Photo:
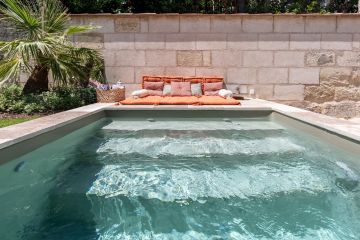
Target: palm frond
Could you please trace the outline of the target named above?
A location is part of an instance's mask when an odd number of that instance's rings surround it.
[[[0,82],[5,82],[14,81],[18,78],[20,70],[21,62],[21,60],[17,58],[13,58],[15,59],[8,59],[0,61]]]
[[[38,37],[41,32],[41,23],[38,18],[31,5],[15,0],[0,0],[0,13],[3,14],[3,19],[13,25],[18,30],[26,34],[28,38],[34,38]]]
[[[64,32],[64,35],[70,36],[69,35],[77,34],[92,30],[100,28],[98,26],[86,25],[78,25],[76,26],[71,26],[67,28]]]
[[[100,53],[95,50],[84,48],[76,48],[70,40],[69,36],[98,28],[95,26],[69,26],[70,18],[67,13],[67,9],[62,4],[60,0],[0,0],[0,14],[3,14],[3,19],[9,23],[17,31],[24,32],[24,35],[12,41],[6,42],[0,40],[0,51],[3,55],[5,60],[0,62],[0,80],[7,80],[16,78],[20,71],[20,67],[24,67],[28,71],[33,71],[35,66],[39,65],[51,70],[54,80],[63,84],[75,81],[84,83],[92,76],[101,81],[105,79],[104,70],[104,61]]]
[[[96,50],[87,48],[73,48],[71,51],[71,55],[76,56],[77,56],[84,66],[91,64],[92,68],[93,69],[88,69],[85,71],[91,71],[90,74],[91,78],[92,78],[101,82],[106,82],[106,78],[104,69],[105,69],[103,56]]]
[[[44,16],[45,23],[44,26],[45,27],[44,31],[48,33],[62,33],[67,27],[68,22],[70,21],[70,18],[67,13],[67,8],[60,2],[62,1],[50,0],[36,0],[38,1],[38,5],[44,4],[46,6],[46,10]]]

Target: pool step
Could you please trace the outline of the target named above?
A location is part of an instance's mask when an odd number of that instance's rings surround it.
[[[247,121],[236,121],[226,122],[221,119],[218,121],[214,121],[210,120],[206,121],[202,120],[203,121],[157,121],[153,122],[143,121],[114,121],[103,127],[102,129],[109,130],[119,130],[136,131],[148,129],[150,130],[154,129],[173,130],[193,130],[197,131],[204,130],[269,130],[284,129],[284,127],[274,122],[266,120],[262,120],[254,119]]]
[[[97,153],[102,154],[140,154],[152,157],[156,157],[162,155],[185,156],[210,155],[215,154],[224,154],[228,155],[245,154],[275,154],[287,152],[295,152],[304,151],[304,147],[299,145],[287,138],[269,137],[262,139],[230,139],[208,138],[204,139],[198,138],[178,138],[176,139],[164,137],[154,137],[152,138],[112,138],[98,144]]]
[[[241,199],[234,197],[225,199],[217,198],[205,198],[200,201],[184,200],[177,200],[170,202],[164,202],[157,199],[147,199],[140,197],[128,197],[121,195],[114,197],[107,197],[92,195],[68,194],[56,195],[52,197],[51,216],[48,220],[49,224],[54,221],[68,223],[85,223],[89,225],[87,229],[94,229],[99,236],[111,236],[124,234],[133,235],[144,233],[160,234],[185,233],[192,231],[205,233],[209,236],[216,235],[220,237],[224,237],[231,232],[237,232],[249,238],[255,237],[252,233],[257,233],[256,237],[270,238],[280,231],[284,233],[295,235],[304,235],[304,229],[322,228],[339,230],[334,234],[347,234],[342,230],[349,227],[338,225],[332,221],[333,214],[341,209],[332,210],[338,201],[347,201],[339,196],[335,197],[330,193],[322,193],[312,194],[304,192],[295,192],[290,194],[278,194],[268,198],[255,198]],[[300,224],[296,223],[298,218],[307,220]],[[46,230],[51,232],[51,224]]]
[[[120,138],[156,138],[163,137],[175,139],[181,138],[188,139],[194,139],[205,140],[209,138],[228,139],[263,139],[269,137],[285,137],[285,129],[274,129],[256,130],[252,129],[246,130],[183,130],[156,129],[130,130],[101,129],[97,132],[95,136],[103,139]]]

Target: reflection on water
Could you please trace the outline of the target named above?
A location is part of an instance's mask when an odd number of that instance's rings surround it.
[[[355,158],[330,146],[293,132],[276,123],[261,119],[244,119],[236,121],[154,121],[112,121],[96,131],[89,137],[65,151],[50,154],[42,164],[58,162],[56,174],[39,177],[43,184],[52,183],[42,196],[47,196],[42,209],[37,209],[39,222],[27,224],[19,236],[25,239],[300,239],[360,239],[360,202],[359,171],[357,167],[350,164]],[[10,199],[17,190],[7,188],[6,192],[2,190],[2,199]],[[21,167],[21,171],[29,172],[30,167],[35,173],[41,164]],[[8,213],[7,217],[21,216],[21,211]],[[32,162],[40,162],[33,157]],[[14,209],[9,201],[9,209]]]

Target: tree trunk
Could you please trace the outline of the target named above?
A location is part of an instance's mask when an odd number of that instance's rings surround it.
[[[85,68],[87,71],[86,70],[84,77],[81,81],[80,83],[81,87],[86,88],[84,87],[88,87],[90,81],[91,75],[91,71],[92,71],[94,66],[94,62],[91,60],[90,60],[86,63]]]
[[[358,2],[358,13],[360,13],[360,0]]]
[[[49,69],[46,67],[40,65],[36,65],[30,76],[27,81],[23,89],[23,93],[26,94],[32,94],[30,93],[38,94],[48,90],[48,77]]]

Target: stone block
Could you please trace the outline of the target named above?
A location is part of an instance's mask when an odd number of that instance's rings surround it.
[[[321,38],[321,34],[291,34],[290,37],[290,49],[293,50],[305,50],[320,49]]]
[[[305,28],[305,18],[302,16],[275,16],[274,19],[274,32],[287,33],[291,33],[298,32],[300,33],[304,32]]]
[[[356,102],[352,101],[344,101],[342,102],[329,102],[322,104],[321,114],[326,114],[326,115],[335,117],[340,118],[351,118],[360,116],[360,104]]]
[[[255,68],[229,68],[227,71],[227,82],[231,84],[254,84],[256,83],[257,73]]]
[[[354,68],[356,69],[353,69],[350,80],[349,81],[350,84],[357,87],[360,87],[360,69]]]
[[[319,33],[336,32],[336,16],[323,16],[317,15],[319,16],[306,16],[305,21],[305,32],[312,33]]]
[[[320,103],[331,101],[333,101],[335,93],[335,88],[326,84],[322,84],[318,86],[306,86],[305,88],[304,99],[307,101],[313,102]]]
[[[140,20],[140,32],[145,33],[149,32],[149,22],[148,17],[141,17]]]
[[[140,32],[140,19],[137,17],[121,17],[117,16],[114,21],[115,27],[115,32],[121,33],[124,32]]]
[[[196,70],[196,76],[212,76],[223,77],[226,81],[226,69],[222,68],[218,68],[202,67],[197,67]]]
[[[337,21],[337,31],[340,33],[360,33],[360,29],[358,27],[360,24],[360,20],[358,16],[354,15],[355,16],[338,16]]]
[[[87,34],[75,35],[74,38],[75,45],[78,47],[82,47],[94,49],[103,49],[104,47],[104,35],[100,33],[89,33]]]
[[[116,65],[116,52],[114,51],[102,51],[103,56],[104,58],[105,66],[108,67],[108,66],[115,67]]]
[[[335,95],[334,100],[337,101],[360,101],[360,88],[339,87],[338,87],[336,88],[335,89]]]
[[[181,33],[183,34],[167,34],[166,37],[166,49],[175,50],[195,50],[196,48],[196,34],[185,34]]]
[[[146,65],[145,58],[145,51],[143,50],[118,50],[120,51],[116,51],[116,58],[115,63],[116,61],[116,66],[144,66]]]
[[[243,17],[243,31],[246,32],[256,32],[260,33],[269,32],[273,32],[273,17],[271,16],[263,16],[249,15]]]
[[[197,37],[196,45],[196,49],[201,50],[209,50],[222,49],[226,49],[227,45],[227,43],[226,34],[198,34]]]
[[[165,67],[139,67],[135,68],[135,82],[137,83],[141,83],[142,79],[143,76],[148,75],[156,75],[161,76],[165,75]]]
[[[337,50],[352,50],[352,35],[350,34],[323,34],[322,37],[321,43],[321,47],[322,49]]]
[[[355,52],[346,51],[339,53],[339,54],[337,58],[337,64],[340,66],[349,66],[360,67],[360,52]]]
[[[353,43],[352,48],[353,46],[353,51],[360,51],[360,34],[353,34]]]
[[[154,50],[147,50],[146,53],[146,65],[149,66],[155,66],[164,67],[168,66],[169,67],[174,66],[175,68],[176,64],[176,51]]]
[[[150,50],[153,49],[165,49],[165,35],[163,34],[143,33],[138,33],[140,34],[135,34],[135,48],[138,49]]]
[[[174,15],[172,16],[154,15],[150,17],[149,18],[149,32],[162,33],[168,33],[179,32],[179,16]]]
[[[279,51],[274,53],[274,64],[275,66],[286,67],[300,67],[304,66],[305,57],[305,53],[304,52],[286,51]]]
[[[289,71],[289,83],[294,84],[318,84],[321,82],[319,81],[320,69],[318,68],[290,68]]]
[[[304,85],[275,85],[274,90],[274,98],[277,100],[300,101],[304,100]]]
[[[134,83],[135,76],[134,75],[134,67],[106,67],[105,69],[107,78],[109,83],[115,83],[118,81],[120,81],[124,83]]]
[[[210,51],[202,51],[203,57],[203,66],[205,66],[210,67],[212,64],[212,55]]]
[[[286,68],[260,68],[258,71],[258,82],[260,83],[269,84],[273,84],[288,83],[288,69]]]
[[[214,15],[212,16],[211,17],[211,32],[220,33],[232,33],[241,32],[242,30],[242,17],[238,15]]]
[[[311,52],[307,52],[305,56],[305,62],[307,66],[334,66],[335,64],[335,53],[331,51],[309,51]]]
[[[255,95],[257,99],[258,98],[268,100],[273,100],[274,98],[274,85],[265,85],[261,84],[261,85],[250,86],[249,88],[251,89],[252,87],[255,91]]]
[[[258,34],[248,34],[245,33],[241,34],[228,34],[227,46],[228,44],[228,49],[250,50],[254,50],[258,49]]]
[[[338,68],[332,67],[330,68],[322,68],[320,71],[320,83],[322,84],[326,84],[332,86],[348,86],[350,82],[350,80],[352,76],[352,68]]]
[[[264,50],[280,50],[289,49],[289,34],[260,34],[259,36],[259,40],[258,44],[259,49]]]
[[[195,76],[196,74],[195,67],[166,67],[165,70],[165,75],[176,76]]]
[[[206,32],[210,32],[210,17],[208,16],[195,15],[193,16],[180,16],[180,32],[182,32],[189,33],[187,32],[193,33]]]
[[[273,52],[269,51],[244,51],[243,54],[243,65],[247,67],[261,67],[272,66],[273,64]]]
[[[177,54],[177,66],[189,67],[202,66],[203,66],[203,58],[202,51],[178,51]]]
[[[237,50],[220,50],[218,51],[212,51],[212,66],[217,67],[232,67],[241,66],[242,64],[242,52]]]
[[[134,49],[135,45],[134,43],[135,39],[134,34],[132,33],[124,33],[120,34],[105,34],[104,37],[104,46],[106,50],[114,49],[118,50],[121,49]]]

